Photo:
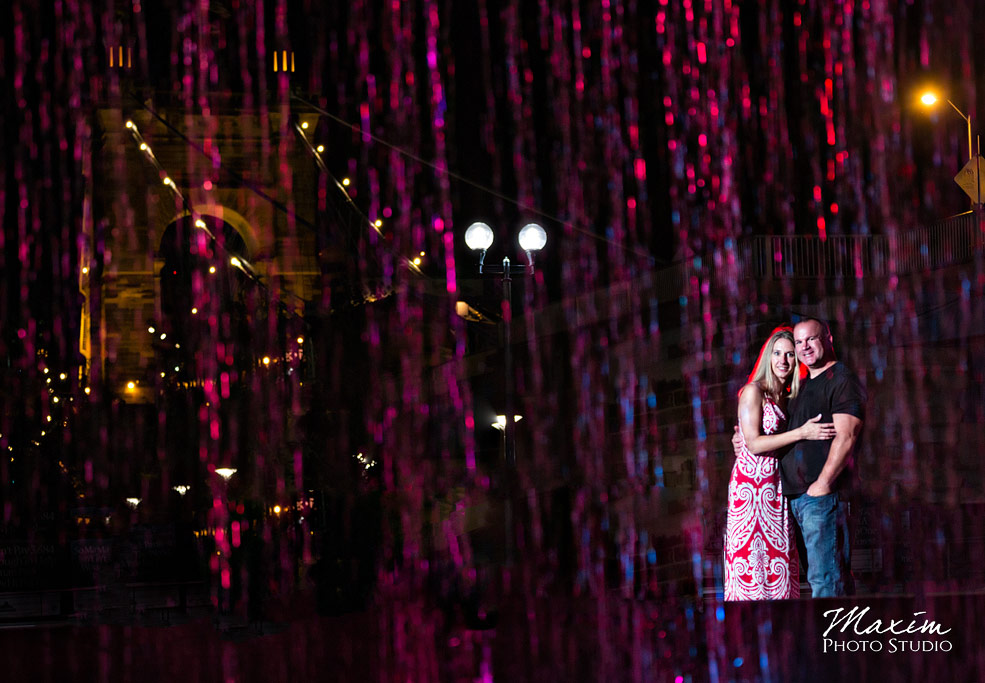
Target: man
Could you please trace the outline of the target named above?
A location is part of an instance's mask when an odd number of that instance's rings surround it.
[[[820,413],[822,422],[833,422],[837,434],[832,441],[798,441],[781,457],[780,466],[783,491],[803,538],[807,554],[807,576],[814,598],[850,595],[855,592],[850,567],[850,542],[848,524],[848,494],[853,482],[852,456],[863,425],[866,394],[854,373],[836,359],[832,337],[826,322],[808,317],[794,326],[794,340],[797,357],[808,369],[809,377],[801,382],[800,392],[789,406],[788,429],[794,429]],[[737,451],[742,438],[738,434],[732,439]]]

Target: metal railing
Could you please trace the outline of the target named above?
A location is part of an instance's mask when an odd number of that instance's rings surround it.
[[[751,265],[754,276],[779,279],[857,278],[910,273],[939,268],[970,260],[976,249],[982,247],[981,213],[968,212],[938,222],[926,228],[888,235],[830,235],[823,241],[817,236],[796,235],[790,236],[755,236],[750,239]]]

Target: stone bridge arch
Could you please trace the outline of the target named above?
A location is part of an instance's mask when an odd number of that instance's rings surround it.
[[[320,289],[320,273],[314,229],[316,223],[317,171],[309,150],[281,120],[281,114],[261,115],[259,111],[231,104],[217,109],[208,117],[190,117],[187,112],[166,102],[155,107],[158,117],[148,112],[127,110],[115,101],[102,103],[93,116],[92,176],[89,189],[92,214],[85,231],[89,239],[83,254],[104,254],[105,263],[80,277],[80,292],[86,299],[79,350],[87,359],[89,382],[103,381],[113,394],[133,403],[153,402],[161,370],[150,328],[162,317],[160,274],[164,261],[161,247],[170,226],[198,215],[230,227],[245,245],[251,273],[295,315],[301,315]],[[221,130],[221,135],[211,141],[222,149],[222,169],[217,173],[213,160],[201,154],[207,130]],[[270,149],[287,149],[286,163],[276,164],[263,156]],[[311,130],[317,127],[318,116],[303,112],[298,116]],[[138,130],[143,147],[132,136]]]

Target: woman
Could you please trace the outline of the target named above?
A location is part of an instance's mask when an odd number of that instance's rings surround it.
[[[739,429],[745,442],[735,463],[729,485],[725,548],[725,601],[779,599],[799,597],[799,565],[792,523],[782,491],[777,450],[801,440],[832,439],[835,433],[832,423],[821,424],[819,415],[797,429],[785,431],[787,401],[798,393],[800,376],[791,327],[780,327],[775,330],[763,347],[748,383],[740,390],[738,412]]]

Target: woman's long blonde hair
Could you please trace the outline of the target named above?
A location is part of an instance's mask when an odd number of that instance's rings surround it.
[[[748,379],[748,383],[755,383],[765,386],[766,393],[776,401],[785,394],[790,398],[795,397],[799,390],[801,372],[800,363],[795,359],[789,387],[785,386],[773,372],[771,362],[771,358],[776,341],[783,338],[794,344],[792,328],[784,325],[775,329],[762,348],[753,370]]]

